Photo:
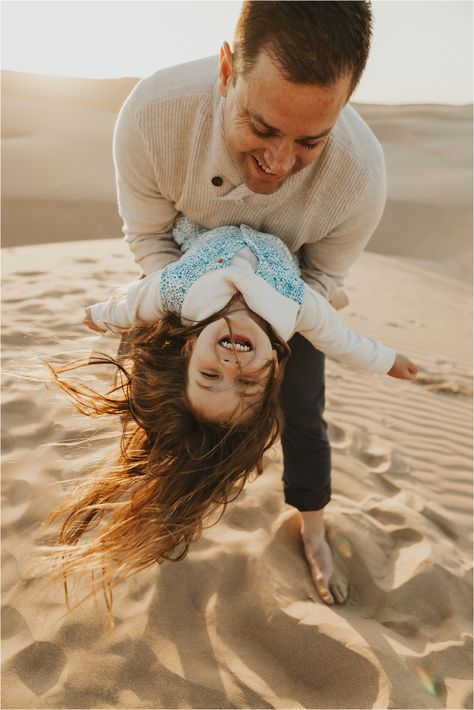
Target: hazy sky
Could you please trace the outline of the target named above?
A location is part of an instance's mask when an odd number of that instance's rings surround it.
[[[241,3],[230,0],[175,0],[171,1],[105,0],[3,0],[2,5],[2,68],[30,72],[97,78],[128,76],[144,76],[164,67],[217,53],[222,40],[232,41],[234,27]],[[469,0],[375,0],[373,4],[375,21],[373,47],[366,72],[354,99],[366,102],[394,103],[413,102],[472,103],[473,29],[473,3]]]

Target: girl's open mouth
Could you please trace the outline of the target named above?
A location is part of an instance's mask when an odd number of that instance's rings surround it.
[[[234,350],[241,352],[249,352],[253,350],[253,346],[251,341],[248,337],[235,334],[234,333],[233,338],[229,335],[225,336],[219,340],[219,345],[227,350],[233,351]]]

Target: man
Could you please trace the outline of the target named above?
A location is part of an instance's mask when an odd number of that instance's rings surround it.
[[[302,278],[339,309],[349,302],[340,287],[351,265],[365,247],[382,216],[386,195],[386,179],[382,150],[368,127],[347,103],[365,67],[371,38],[371,10],[367,2],[272,2],[246,0],[236,30],[233,53],[226,41],[221,47],[219,65],[213,57],[161,71],[141,81],[123,105],[114,132],[114,152],[119,206],[125,238],[145,275],[179,258],[180,252],[170,233],[178,212],[208,228],[241,223],[279,236],[300,259]],[[324,356],[297,333],[289,343],[292,351],[285,373],[281,399],[285,422],[283,438],[285,501],[300,511],[305,552],[319,596],[328,604],[345,601],[348,581],[334,570],[331,551],[325,537],[323,511],[330,498],[330,449],[324,419]]]

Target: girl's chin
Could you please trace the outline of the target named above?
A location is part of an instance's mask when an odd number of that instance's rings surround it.
[[[259,316],[250,311],[246,310],[245,312],[241,311],[229,314],[230,315],[229,320],[233,329],[241,331],[247,329],[254,333],[256,328],[266,334],[266,322]]]

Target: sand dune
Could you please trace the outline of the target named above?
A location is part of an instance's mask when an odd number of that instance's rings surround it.
[[[112,130],[120,105],[137,79],[91,80],[36,76],[8,71],[2,73],[3,110],[2,115],[3,157],[2,246],[45,243],[78,239],[116,238],[121,236],[121,223],[117,216],[111,149]],[[446,268],[453,277],[469,282],[472,275],[472,178],[471,169],[472,147],[472,106],[397,106],[355,105],[383,144],[389,176],[389,194],[385,215],[369,246],[370,251],[418,259],[423,266],[446,273]],[[98,221],[90,214],[97,202]]]
[[[468,283],[470,220],[469,166],[470,108],[363,106],[364,114],[384,143],[390,175],[390,198],[385,217],[369,251],[355,265],[346,286],[351,303],[344,316],[354,327],[410,355],[421,369],[414,384],[354,371],[330,360],[327,375],[327,418],[333,450],[334,496],[327,512],[329,535],[340,566],[346,567],[351,583],[347,604],[328,608],[317,600],[301,548],[295,511],[283,503],[279,446],[267,456],[264,474],[248,486],[216,527],[208,529],[184,561],[147,570],[115,589],[113,630],[92,605],[65,614],[61,589],[49,586],[46,568],[34,557],[35,543],[45,538],[38,522],[62,499],[72,477],[86,477],[100,458],[114,456],[119,423],[87,419],[72,411],[65,397],[49,385],[43,358],[55,361],[100,350],[115,351],[117,339],[93,335],[81,325],[83,307],[108,295],[111,287],[138,275],[120,235],[120,222],[116,216],[109,138],[126,82],[95,89],[92,82],[51,83],[11,75],[4,84],[5,140],[3,287],[3,572],[2,576],[3,708],[472,708],[472,608],[471,291]],[[54,96],[53,85],[60,88],[61,100]]]

